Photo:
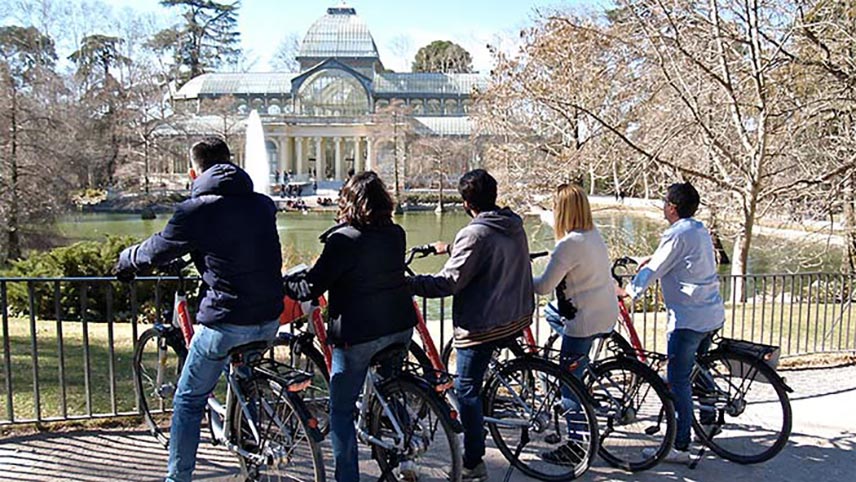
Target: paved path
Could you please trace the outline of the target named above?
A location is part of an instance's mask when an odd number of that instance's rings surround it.
[[[709,456],[694,472],[683,466],[661,465],[650,471],[639,474],[628,474],[608,468],[600,460],[582,480],[605,481],[617,480],[646,482],[656,480],[730,482],[741,480],[799,481],[820,480],[853,480],[856,469],[856,366],[836,369],[786,372],[787,381],[796,391],[792,395],[794,418],[793,433],[788,446],[777,458],[765,464],[754,466],[740,466]],[[34,481],[68,481],[72,482],[107,481],[158,481],[166,463],[166,454],[144,430],[92,430],[44,433],[15,436],[0,440],[0,480],[13,482]],[[236,482],[234,456],[203,442],[195,481]],[[503,481],[508,465],[496,449],[490,449],[487,460],[493,482]],[[361,455],[365,473],[364,480],[376,480],[377,470],[367,452]],[[511,475],[511,482],[527,482],[532,480],[516,472]],[[328,469],[328,481],[333,471]]]

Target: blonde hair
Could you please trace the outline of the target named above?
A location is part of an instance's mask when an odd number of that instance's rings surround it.
[[[588,231],[594,228],[591,210],[586,194],[579,186],[572,184],[563,184],[558,186],[555,193],[553,206],[554,212],[554,232],[557,240],[561,239],[568,233],[575,230]]]

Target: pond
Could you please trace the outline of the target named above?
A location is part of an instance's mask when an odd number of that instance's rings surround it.
[[[758,236],[750,253],[749,272],[754,273],[818,270],[837,271],[841,253],[827,251],[824,245],[806,245],[798,241]],[[120,214],[88,213],[70,215],[61,219],[58,225],[60,234],[68,241],[101,239],[108,234],[133,236],[143,238],[161,230],[170,216],[162,213],[156,220],[142,220],[138,215]],[[595,222],[603,234],[613,256],[624,254],[635,255],[649,254],[656,246],[659,235],[666,226],[666,222],[617,211],[595,212]],[[334,212],[291,213],[278,213],[277,222],[282,245],[296,252],[302,261],[308,263],[322,250],[317,236],[334,223]],[[470,220],[464,212],[451,212],[441,215],[430,212],[410,212],[396,217],[396,221],[407,231],[409,247],[441,240],[451,243],[457,231]],[[554,243],[551,227],[542,223],[538,217],[526,216],[526,227],[532,251],[551,249]],[[435,257],[417,261],[413,268],[418,272],[431,272],[440,269],[445,258]],[[725,239],[726,248],[730,254],[731,243]],[[728,266],[722,266],[722,273],[728,272]]]

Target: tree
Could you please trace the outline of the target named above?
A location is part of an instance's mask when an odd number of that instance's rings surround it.
[[[621,1],[618,8],[603,16],[560,14],[543,16],[535,26],[523,32],[521,54],[513,58],[498,56],[493,91],[516,100],[516,110],[505,117],[533,119],[528,125],[546,148],[560,154],[587,145],[594,148],[585,156],[596,160],[610,145],[633,164],[643,166],[642,173],[657,179],[659,186],[688,178],[701,187],[707,202],[718,207],[723,218],[736,220],[731,225],[734,242],[732,274],[746,274],[748,254],[758,218],[785,202],[807,194],[855,166],[853,157],[825,165],[795,142],[817,126],[817,93],[802,88],[813,81],[792,52],[794,27],[799,21],[797,3],[724,0],[702,1],[682,0],[665,4],[656,0]],[[734,294],[742,294],[742,284],[738,282]]]
[[[426,176],[436,184],[439,191],[439,198],[436,212],[445,212],[443,195],[445,188],[454,184],[460,175],[466,172],[470,160],[473,156],[473,145],[467,138],[461,137],[429,136],[420,136],[410,145],[411,159],[411,168],[409,174],[411,178]]]
[[[125,41],[119,37],[96,34],[83,37],[78,49],[68,57],[77,65],[76,77],[81,81],[83,90],[79,105],[81,109],[85,127],[81,132],[80,144],[89,147],[86,165],[87,177],[87,188],[106,187],[113,182],[113,175],[116,169],[122,147],[125,143],[125,135],[126,113],[125,108],[127,96],[126,87],[111,74],[111,69],[131,64],[132,60],[121,53],[120,47]]]
[[[469,52],[459,45],[453,42],[437,40],[419,49],[415,57],[412,68],[413,72],[467,73],[473,72],[472,63],[472,58]]]
[[[299,53],[301,40],[299,35],[291,31],[285,35],[280,42],[270,61],[270,65],[273,70],[285,72],[297,72],[301,69],[299,63],[296,59]]]
[[[181,80],[185,80],[225,65],[236,63],[240,58],[240,34],[237,28],[237,19],[240,2],[222,3],[211,0],[160,0],[162,6],[181,8],[184,24],[163,30],[151,42],[153,48],[163,50],[171,50],[176,65],[186,68],[186,78],[183,74]]]
[[[57,58],[52,40],[33,27],[5,26],[0,28],[0,100],[3,104],[0,110],[0,197],[0,212],[3,216],[1,245],[5,248],[0,259],[17,259],[22,255],[21,227],[39,215],[49,202],[49,193],[39,190],[47,170],[40,170],[36,160],[44,144],[42,136],[48,134],[52,119],[44,106],[45,98],[40,98],[40,87],[54,76],[52,70]],[[42,162],[50,157],[42,157]]]

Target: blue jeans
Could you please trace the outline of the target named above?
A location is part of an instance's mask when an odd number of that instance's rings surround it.
[[[413,332],[412,328],[401,332],[389,335],[367,342],[343,348],[338,346],[332,350],[332,370],[329,387],[330,395],[330,437],[332,445],[335,470],[335,481],[340,482],[358,482],[360,479],[358,463],[358,455],[354,414],[357,401],[364,385],[371,358],[381,350],[393,344],[399,343],[408,344]]]
[[[490,342],[470,347],[456,349],[457,376],[454,382],[460,418],[464,433],[464,446],[463,463],[465,468],[472,469],[481,462],[485,453],[485,437],[484,418],[481,394],[484,376],[496,345]]]
[[[577,364],[571,373],[580,381],[590,361],[589,354],[596,336],[576,337],[564,335],[564,322],[553,304],[548,304],[545,313],[545,319],[555,333],[562,335],[562,340],[560,354],[560,366],[568,367],[573,363]],[[574,398],[567,387],[562,386],[562,397],[563,407],[567,414],[568,434],[569,440],[583,440],[583,434],[587,432],[587,421],[581,410],[581,406],[578,400]]]
[[[692,390],[690,379],[695,360],[696,354],[705,354],[710,347],[712,332],[701,332],[685,329],[676,329],[668,335],[667,351],[668,359],[667,376],[670,388],[674,396],[677,422],[677,430],[674,447],[679,450],[687,450],[690,443],[693,411]],[[702,422],[705,422],[704,418],[713,414],[702,414]]]
[[[259,325],[248,326],[223,324],[211,326],[197,325],[197,330],[192,338],[187,357],[179,379],[174,399],[172,423],[170,430],[169,456],[167,482],[190,482],[195,465],[197,448],[200,438],[200,424],[205,411],[208,397],[213,391],[228,362],[227,355],[230,348],[255,341],[273,339],[279,327],[278,319]]]

